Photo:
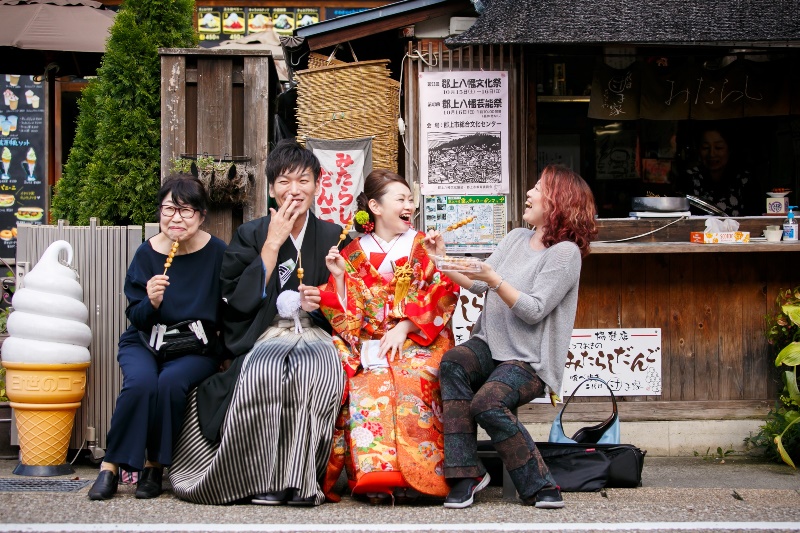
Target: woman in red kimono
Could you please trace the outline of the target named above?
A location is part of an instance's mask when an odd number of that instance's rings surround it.
[[[448,492],[442,469],[444,453],[438,373],[442,354],[455,345],[452,333],[446,326],[457,303],[457,287],[435,267],[424,246],[425,235],[411,228],[414,211],[413,195],[403,177],[385,170],[375,170],[366,178],[364,192],[358,198],[359,211],[355,218],[356,230],[366,233],[339,252],[338,247],[332,247],[325,261],[331,273],[328,285],[321,288],[321,309],[335,331],[334,340],[348,377],[347,392],[338,422],[324,491],[330,500],[339,501],[331,489],[345,466],[353,494],[364,494],[374,503],[392,495],[402,499],[413,499],[420,494],[444,498]]]

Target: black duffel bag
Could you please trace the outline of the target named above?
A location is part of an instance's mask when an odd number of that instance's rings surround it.
[[[641,476],[646,452],[633,445],[627,444],[583,444],[536,442],[537,446],[554,479],[563,492],[573,492],[596,491],[602,488],[632,488],[641,486]]]

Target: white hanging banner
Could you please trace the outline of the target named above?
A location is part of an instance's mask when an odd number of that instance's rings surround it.
[[[321,220],[332,222],[344,226],[353,216],[356,209],[356,198],[363,190],[365,177],[372,171],[372,138],[341,140],[328,140],[307,138],[306,145],[321,162],[320,191],[315,200],[315,215]]]
[[[463,194],[476,195],[509,193],[509,187],[509,78],[507,71],[432,71],[419,73],[420,111],[420,163],[421,191],[423,195]]]

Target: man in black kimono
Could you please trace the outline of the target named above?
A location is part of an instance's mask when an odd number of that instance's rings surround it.
[[[283,141],[268,155],[266,172],[271,196],[276,199],[278,210],[270,209],[269,216],[240,225],[225,254],[221,271],[222,295],[226,303],[224,340],[233,360],[228,370],[204,381],[190,400],[189,410],[176,450],[170,477],[175,493],[181,498],[200,503],[220,504],[248,498],[259,504],[319,505],[325,498],[320,488],[330,452],[335,419],[343,394],[344,374],[329,333],[315,322],[313,314],[319,307],[319,285],[327,282],[329,274],[324,261],[327,250],[338,242],[342,228],[319,220],[310,212],[319,189],[320,163],[314,155],[293,141]],[[303,266],[303,285],[298,278],[298,270]]]

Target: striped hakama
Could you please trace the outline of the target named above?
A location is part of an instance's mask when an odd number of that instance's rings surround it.
[[[298,488],[297,495],[302,498],[316,497],[315,504],[320,505],[325,498],[321,488],[332,443],[335,419],[341,403],[345,376],[330,336],[304,318],[302,334],[294,334],[294,321],[276,320],[246,356],[232,399],[220,432],[220,441],[212,443],[201,434],[197,410],[196,391],[191,393],[183,428],[175,449],[175,459],[168,472],[174,493],[181,499],[204,504],[222,504],[288,488]]]

